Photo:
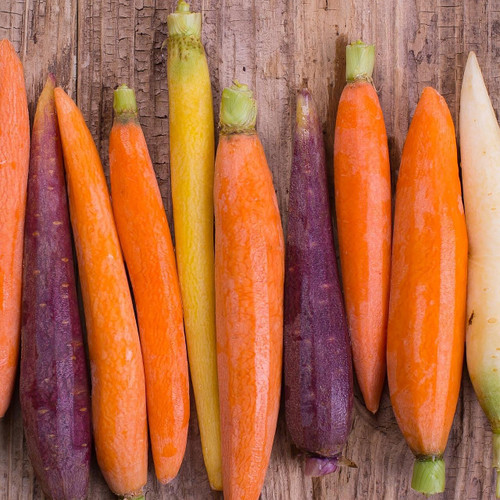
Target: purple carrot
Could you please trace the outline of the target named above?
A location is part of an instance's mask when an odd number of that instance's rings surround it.
[[[305,474],[317,476],[335,471],[338,465],[355,465],[340,455],[350,432],[353,400],[353,381],[350,342],[338,274],[329,201],[323,139],[317,112],[308,90],[304,89],[297,94],[297,113],[289,198],[288,231],[286,254],[284,365],[286,417],[288,429],[296,446],[307,453]]]
[[[77,298],[71,237],[60,140],[54,100],[54,77],[50,75],[38,103],[33,125],[25,229],[21,348],[20,394],[23,420],[29,456],[43,490],[48,497],[55,500],[87,498],[91,441],[88,379]]]

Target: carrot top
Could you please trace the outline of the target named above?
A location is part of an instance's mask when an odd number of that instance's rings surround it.
[[[190,12],[190,7],[188,3],[183,0],[179,0],[175,12],[171,14],[167,17],[168,32],[169,36],[191,36],[195,38],[200,38],[201,32],[201,13],[197,12],[197,13]]]
[[[224,89],[222,93],[220,112],[220,121],[221,133],[224,135],[239,133],[253,133],[255,130],[257,111],[256,101],[253,97],[253,93],[246,84],[241,84],[235,79],[233,85]]]
[[[375,58],[375,54],[374,45],[368,45],[359,40],[352,43],[346,47],[346,79],[348,83],[359,81],[365,81],[372,82],[372,76]]]
[[[126,84],[122,84],[114,91],[114,95],[113,106],[115,114],[115,118],[119,118],[127,115],[131,115],[132,117],[137,118],[137,107],[135,95],[134,90],[129,88]]]

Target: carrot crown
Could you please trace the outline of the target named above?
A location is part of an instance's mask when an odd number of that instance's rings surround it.
[[[167,16],[168,32],[169,36],[191,36],[197,38],[199,38],[201,34],[201,13],[196,13],[190,12],[190,7],[188,3],[183,0],[179,0],[175,12]]]
[[[224,89],[222,93],[220,112],[220,123],[221,133],[225,135],[236,133],[251,133],[255,131],[256,118],[257,114],[257,107],[255,99],[253,97],[253,93],[246,84],[241,84],[235,80],[232,86]]]
[[[374,45],[367,45],[360,40],[352,43],[346,47],[346,79],[348,83],[363,80],[372,83],[372,75],[374,66],[375,56]]]
[[[442,458],[435,457],[421,458],[415,458],[411,488],[424,494],[429,495],[443,492],[445,488],[445,464]]]
[[[116,119],[125,119],[125,121],[133,120],[137,120],[137,105],[134,90],[130,88],[126,85],[122,83],[114,92],[113,106]]]

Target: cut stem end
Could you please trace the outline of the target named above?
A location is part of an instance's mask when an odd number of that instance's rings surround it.
[[[411,485],[412,489],[428,495],[444,492],[445,486],[445,462],[440,458],[436,458],[432,457],[428,459],[416,459],[414,464],[412,481]]]
[[[372,77],[375,59],[375,49],[374,45],[368,45],[359,40],[346,46],[346,80],[350,83],[362,80],[372,83]]]
[[[183,0],[179,0],[175,12],[167,16],[167,20],[168,32],[169,36],[191,36],[199,38],[201,34],[201,13],[195,13],[190,11],[189,4]]]
[[[114,97],[113,106],[115,114],[118,116],[125,114],[130,114],[137,115],[137,106],[136,101],[135,94],[134,90],[130,88],[126,85],[122,83],[114,92]]]
[[[241,84],[235,80],[232,86],[224,89],[222,93],[220,113],[220,125],[222,134],[241,133],[248,133],[255,130],[257,111],[256,101],[253,97],[253,93],[246,84]]]

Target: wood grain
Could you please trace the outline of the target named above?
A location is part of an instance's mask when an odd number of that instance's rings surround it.
[[[476,50],[496,110],[500,110],[500,0],[387,0],[383,2],[352,0],[193,0],[192,7],[203,12],[203,35],[212,76],[214,106],[218,109],[221,89],[236,78],[253,86],[259,103],[258,129],[272,170],[285,229],[291,157],[291,141],[296,89],[306,79],[320,110],[326,142],[328,164],[331,171],[334,122],[338,100],[344,84],[345,44],[359,38],[376,44],[377,59],[374,78],[386,120],[394,183],[407,130],[422,88],[431,84],[446,97],[456,124],[461,80],[468,50]],[[140,118],[150,148],[170,224],[172,220],[168,141],[168,101],[165,60],[161,45],[166,36],[166,16],[174,9],[175,0],[1,0],[0,5],[0,37],[12,40],[24,63],[31,116],[48,71],[55,73],[59,83],[78,101],[108,171],[107,147],[112,117],[112,93],[115,86],[124,82],[136,89]],[[325,478],[312,480],[303,476],[300,460],[287,437],[283,414],[280,418],[270,466],[262,495],[262,499],[418,499],[409,484],[413,459],[396,424],[386,386],[379,411],[375,418],[365,410],[357,388],[354,422],[346,453],[360,467],[356,470],[344,470]],[[491,432],[474,394],[465,369],[462,390],[446,452],[447,490],[435,499],[485,499],[493,497],[494,474],[491,468]],[[0,424],[0,499],[42,499],[24,447],[17,392],[10,410]],[[150,466],[148,499],[191,499],[221,498],[220,494],[210,492],[202,460],[196,416],[192,414],[186,456],[178,478],[166,486],[159,485]],[[90,498],[112,498],[94,462]]]

